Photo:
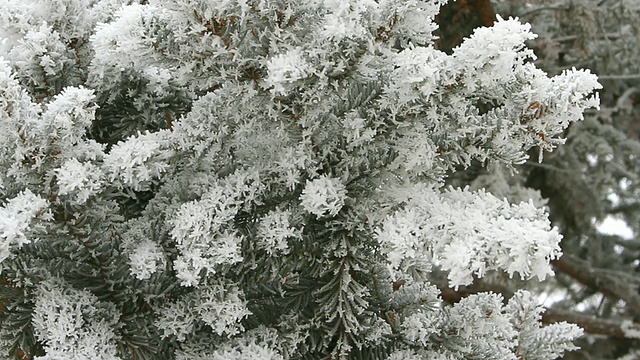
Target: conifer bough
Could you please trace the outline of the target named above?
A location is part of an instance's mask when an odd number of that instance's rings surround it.
[[[0,3],[0,55],[0,276],[0,350],[4,356],[43,359],[340,359],[553,359],[570,349],[582,330],[568,323],[540,326],[541,309],[534,294],[521,290],[508,300],[490,292],[472,295],[452,306],[444,306],[430,278],[444,272],[451,287],[470,284],[474,278],[500,272],[525,279],[550,275],[549,261],[560,257],[560,235],[534,202],[512,204],[489,193],[445,186],[448,176],[475,163],[507,168],[527,161],[529,150],[549,151],[562,142],[561,133],[588,108],[598,106],[596,76],[576,69],[551,77],[535,67],[525,41],[535,38],[527,24],[499,18],[494,26],[478,29],[449,55],[434,48],[434,18],[445,1],[369,0],[337,1],[11,0]]]

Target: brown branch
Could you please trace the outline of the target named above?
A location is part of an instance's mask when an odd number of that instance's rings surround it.
[[[542,314],[542,323],[549,324],[563,322],[573,323],[584,329],[586,333],[594,335],[604,335],[617,338],[623,338],[627,337],[622,327],[622,322],[599,318],[592,316],[575,312],[558,310],[549,308]]]
[[[496,19],[496,15],[491,3],[490,0],[467,0],[466,2],[471,11],[475,13],[483,25],[488,27],[493,25]]]
[[[438,47],[442,50],[449,52],[471,34],[475,28],[482,26],[492,26],[496,18],[496,15],[490,0],[458,0],[460,1],[450,2],[441,8],[436,20],[439,25],[438,34],[439,38],[438,43]]]
[[[640,294],[638,294],[637,287],[627,283],[623,284],[613,279],[609,276],[603,276],[595,271],[591,268],[580,264],[566,255],[559,259],[551,261],[552,265],[559,271],[571,277],[586,286],[592,289],[600,292],[604,295],[611,298],[624,300],[629,308],[640,313]]]
[[[460,286],[456,291],[448,286],[447,282],[441,279],[430,279],[430,282],[434,284],[440,291],[440,296],[443,300],[445,302],[449,304],[455,304],[467,296],[481,292],[492,292],[498,294],[502,294],[505,302],[513,296],[513,291],[504,286],[496,284],[485,283],[480,279],[475,279],[474,283],[468,286]]]

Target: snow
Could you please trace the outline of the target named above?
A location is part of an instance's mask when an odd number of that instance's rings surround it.
[[[624,220],[611,216],[607,216],[601,223],[597,225],[598,231],[604,234],[613,235],[617,235],[625,239],[632,239],[635,235],[633,231]]]

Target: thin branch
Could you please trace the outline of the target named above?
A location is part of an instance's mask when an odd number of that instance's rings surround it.
[[[598,75],[598,80],[635,80],[640,79],[640,74],[629,74],[625,75]]]
[[[430,278],[429,281],[435,285],[440,291],[440,296],[443,300],[445,302],[449,304],[455,304],[467,296],[481,292],[492,292],[498,294],[502,294],[504,301],[506,301],[513,296],[513,291],[503,285],[485,283],[480,279],[476,279],[471,285],[465,286],[459,286],[457,290],[455,290],[449,287],[447,281],[443,279],[436,279]]]
[[[531,161],[527,161],[525,164],[529,166],[537,167],[546,169],[551,170],[557,172],[569,173],[573,171],[571,171],[567,169],[563,169],[555,166],[544,163],[540,163]]]
[[[549,324],[563,322],[573,323],[584,329],[585,332],[592,335],[604,335],[617,338],[624,338],[628,337],[623,328],[621,321],[617,321],[599,318],[589,315],[568,311],[559,310],[548,308],[542,315],[541,321],[546,324]]]
[[[568,36],[564,36],[551,39],[551,42],[555,42],[560,43],[569,42],[577,40],[580,36],[576,35],[566,35]],[[604,34],[600,34],[596,37],[599,39],[612,40],[620,39],[622,37],[620,34],[614,33],[602,33]],[[544,41],[544,38],[538,38],[537,42],[538,41]]]
[[[548,10],[554,11],[559,10],[568,10],[569,8],[565,6],[543,6],[545,7],[540,7],[526,12],[518,16],[521,18],[525,18],[538,12]]]

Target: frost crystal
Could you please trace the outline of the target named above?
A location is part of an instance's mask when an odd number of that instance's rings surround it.
[[[429,311],[424,312],[417,312],[405,317],[402,321],[401,328],[407,339],[412,342],[423,346],[428,347],[432,341],[433,337],[439,333],[440,329],[443,325],[444,319],[435,312]]]
[[[48,202],[44,199],[27,189],[14,198],[8,200],[0,209],[0,264],[11,255],[12,248],[19,248],[35,239],[29,239],[28,235],[30,231],[35,230],[31,226],[32,221],[37,218],[44,220],[50,219],[51,215],[48,210]]]
[[[49,103],[43,115],[43,120],[48,125],[49,136],[60,138],[65,144],[74,145],[82,142],[86,135],[86,130],[92,124],[96,107],[93,103],[95,97],[92,90],[80,87],[67,87]]]
[[[587,107],[598,105],[596,77],[587,71],[569,70],[551,77],[537,67],[526,42],[535,38],[530,25],[499,17],[493,26],[478,29],[449,53],[442,51],[448,29],[436,34],[435,17],[446,0],[308,0],[304,1],[191,0],[0,0],[0,62],[0,353],[44,354],[43,359],[252,359],[345,358],[434,359],[548,359],[568,349],[579,332],[568,324],[539,327],[540,310],[529,295],[517,292],[505,307],[499,295],[477,294],[448,307],[439,295],[441,269],[453,287],[490,274],[542,278],[552,273],[548,262],[560,256],[559,231],[551,226],[545,211],[512,195],[513,204],[500,198],[513,193],[512,181],[486,190],[470,190],[466,185],[484,188],[493,179],[480,168],[492,166],[513,170],[529,158],[532,147],[551,151]],[[596,151],[613,163],[621,158],[613,147]],[[551,167],[521,172],[533,179]],[[638,336],[637,329],[626,323],[627,336]]]
[[[232,222],[243,203],[250,201],[260,191],[261,185],[255,174],[242,172],[238,172],[212,186],[202,199],[183,204],[172,221],[173,227],[171,234],[180,252],[180,256],[174,263],[174,267],[184,286],[193,286],[198,284],[202,269],[211,274],[215,273],[219,267],[236,263],[242,261],[240,247],[244,237],[232,228]]]
[[[272,211],[262,219],[258,228],[258,235],[257,235],[259,246],[265,250],[266,250],[269,255],[276,254],[284,254],[288,253],[287,239],[292,238],[300,238],[301,234],[299,230],[292,228],[290,224],[290,212],[286,211]]]
[[[633,323],[630,319],[629,321],[628,319],[623,321],[621,325],[621,328],[624,332],[626,337],[631,338],[640,339],[640,326],[637,325],[639,324]]]
[[[279,334],[273,329],[261,326],[222,342],[218,340],[214,341],[216,343],[215,350],[211,350],[211,341],[202,341],[185,343],[182,349],[176,351],[176,360],[190,360],[196,358],[211,360],[252,360],[256,359],[265,360],[283,360],[289,357],[283,357],[280,352],[278,346]]]
[[[555,323],[547,326],[542,326],[540,321],[544,308],[538,304],[538,298],[528,291],[518,290],[510,300],[505,308],[507,314],[511,315],[511,321],[513,325],[519,332],[517,339],[517,346],[518,352],[522,358],[527,359],[531,358],[536,359],[554,359],[559,357],[566,351],[577,349],[571,341],[583,335],[583,331],[578,326],[564,322]],[[623,321],[622,328],[626,325]]]
[[[170,303],[157,309],[158,317],[155,324],[163,333],[163,337],[175,336],[177,341],[184,342],[186,338],[197,326],[198,322],[206,324],[217,334],[221,336],[230,336],[235,335],[244,330],[239,321],[252,313],[247,308],[241,290],[234,284],[221,283],[201,285],[197,290],[182,297],[179,301]]]
[[[282,54],[276,55],[267,62],[267,66],[268,76],[265,80],[267,87],[273,87],[272,91],[279,93],[286,93],[286,86],[309,75],[312,70],[311,66],[306,61],[303,57],[300,49],[294,49]]]
[[[369,10],[377,8],[378,4],[374,1],[370,0],[350,0],[346,1],[338,0],[325,0],[323,5],[328,12],[325,16],[322,27],[323,26],[322,37],[332,39],[337,42],[345,38],[356,38],[363,37],[366,33],[367,29],[363,19],[364,14]]]
[[[160,177],[168,167],[166,159],[172,155],[169,151],[162,149],[163,137],[164,133],[149,133],[131,137],[125,141],[118,142],[105,157],[104,162],[104,166],[110,180],[117,181],[124,186],[128,186],[137,191],[142,191],[147,189],[152,180]]]
[[[351,112],[346,115],[343,121],[344,133],[349,144],[349,149],[352,150],[356,147],[365,145],[373,140],[373,139],[376,134],[376,130],[367,127],[367,120],[362,118],[355,112]]]
[[[174,261],[174,268],[183,286],[197,286],[200,280],[202,270],[206,270],[206,274],[212,274],[216,273],[216,268],[221,265],[230,265],[242,261],[242,257],[240,251],[240,245],[243,238],[236,233],[228,231],[225,231],[213,236],[207,234],[205,238],[192,237],[178,246],[182,253],[180,257]]]
[[[212,328],[214,332],[220,335],[225,334],[229,336],[237,334],[244,330],[239,321],[252,313],[246,307],[246,301],[241,299],[242,293],[238,287],[234,285],[224,284],[216,284],[199,289],[196,303],[195,310],[201,320]]]
[[[80,163],[77,159],[73,158],[64,163],[60,168],[55,170],[59,189],[58,195],[71,195],[73,204],[83,204],[92,196],[98,193],[102,189],[103,174],[97,166],[91,163]]]
[[[510,204],[482,191],[474,193],[467,190],[451,189],[441,194],[437,191],[422,187],[409,188],[409,199],[406,207],[387,219],[378,233],[377,237],[388,250],[388,259],[394,268],[404,268],[410,259],[433,257],[442,268],[449,271],[450,286],[471,284],[473,273],[481,277],[489,270],[502,269],[510,275],[518,272],[524,279],[535,275],[541,279],[552,272],[548,262],[560,256],[559,244],[561,237],[556,228],[551,228],[549,221],[543,210],[535,208],[532,203]]]
[[[157,271],[158,266],[163,260],[163,253],[157,244],[151,241],[144,241],[133,248],[129,257],[129,263],[131,268],[131,272],[140,280],[148,279],[151,275]]]
[[[162,337],[166,338],[170,336],[174,336],[176,340],[180,342],[185,341],[187,335],[193,331],[196,319],[196,317],[190,305],[185,299],[181,299],[182,301],[171,303],[157,310],[157,318],[155,322],[155,326],[162,331]]]
[[[87,291],[71,289],[68,284],[55,281],[46,281],[39,285],[35,298],[35,308],[32,322],[36,336],[45,346],[46,356],[36,358],[42,360],[56,360],[60,359],[81,360],[87,359],[108,360],[118,360],[116,344],[117,337],[113,331],[113,327],[117,322],[120,315],[116,313],[114,304],[98,301],[96,296]]]
[[[443,71],[448,65],[448,57],[443,53],[431,47],[418,47],[404,50],[397,54],[394,58],[395,67],[390,85],[388,91],[397,97],[398,101],[405,102],[416,98],[413,93],[416,86],[419,90],[419,94],[428,100],[430,96],[436,92],[440,81],[449,76]]]
[[[316,179],[307,182],[300,197],[302,207],[308,212],[320,217],[331,216],[335,216],[344,205],[347,192],[345,186],[341,183],[339,179],[329,177],[324,175]]]
[[[451,333],[456,333],[455,343],[459,341],[458,346],[452,346],[462,355],[470,355],[478,352],[491,355],[492,359],[516,360],[516,357],[511,350],[515,344],[516,330],[511,326],[509,315],[503,311],[502,296],[490,293],[473,294],[463,299],[449,310],[450,322],[444,325],[445,331]],[[473,345],[462,345],[465,339],[472,340]]]
[[[127,224],[128,228],[122,237],[122,252],[128,255],[128,262],[130,271],[137,279],[142,280],[149,279],[155,273],[162,270],[166,264],[165,256],[162,246],[155,241],[157,231],[145,218],[131,219]]]

